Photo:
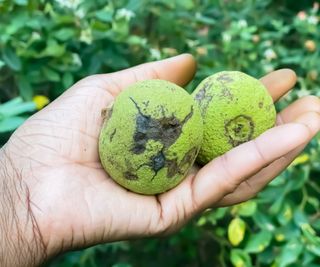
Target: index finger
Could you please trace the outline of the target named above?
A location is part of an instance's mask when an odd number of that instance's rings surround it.
[[[274,103],[275,102],[281,97],[287,93],[295,84],[297,79],[296,75],[294,71],[290,69],[281,69],[272,72],[266,75],[259,80],[265,85],[273,99]]]

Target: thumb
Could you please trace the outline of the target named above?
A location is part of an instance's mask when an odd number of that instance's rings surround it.
[[[118,79],[122,82],[123,88],[137,81],[149,79],[162,79],[167,80],[182,86],[186,85],[193,77],[196,69],[196,62],[191,54],[182,54],[177,56],[162,60],[143,64],[124,70],[106,75],[106,78]]]
[[[191,54],[181,54],[181,55],[158,61],[141,64],[134,67],[111,73],[105,74],[98,74],[90,76],[82,80],[74,86],[68,91],[77,91],[81,87],[98,87],[99,89],[103,89],[114,97],[118,95],[121,91],[130,85],[138,81],[153,79],[161,79],[169,81],[181,86],[186,85],[194,76],[196,68],[196,62]]]
[[[196,63],[192,55],[188,54],[181,54],[181,55],[158,61],[146,63],[127,69],[116,72],[105,74],[97,74],[86,77],[75,84],[68,90],[41,111],[41,114],[54,109],[56,113],[58,109],[63,109],[61,117],[66,121],[65,107],[71,107],[72,111],[77,110],[90,110],[96,113],[90,115],[96,118],[95,124],[101,124],[101,110],[105,108],[119,93],[130,85],[138,81],[150,79],[161,79],[170,81],[178,85],[182,86],[188,83],[193,78],[196,68]]]

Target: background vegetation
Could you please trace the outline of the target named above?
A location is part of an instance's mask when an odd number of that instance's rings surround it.
[[[79,0],[0,0],[0,129],[0,143],[4,144],[11,132],[29,116],[48,102],[53,100],[76,81],[89,74],[114,71],[144,62],[164,58],[184,52],[192,53],[198,61],[198,71],[193,82],[186,89],[190,91],[205,76],[221,70],[240,70],[258,77],[278,68],[289,67],[296,71],[299,78],[294,91],[282,99],[276,108],[281,109],[298,97],[310,94],[319,95],[320,48],[319,1],[270,0],[123,0],[112,1],[102,0],[83,1]],[[312,267],[320,266],[320,185],[319,181],[320,167],[320,137],[314,139],[301,156],[283,173],[277,178],[255,199],[233,207],[213,210],[209,210],[191,222],[178,233],[170,237],[100,245],[81,251],[68,253],[58,258],[47,266],[110,266],[114,267],[173,266],[201,267],[210,266],[223,267],[227,266],[244,267],[254,266],[291,267],[307,266]]]

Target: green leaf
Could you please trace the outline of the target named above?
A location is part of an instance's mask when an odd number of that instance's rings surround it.
[[[104,55],[103,59],[104,57],[103,63],[107,65],[108,66],[112,66],[115,68],[120,69],[124,68],[129,67],[129,64],[126,58],[121,55],[110,49],[108,49],[102,54]]]
[[[71,73],[69,72],[67,72],[63,74],[62,81],[64,88],[66,88],[66,89],[70,87],[74,82],[74,79]]]
[[[286,224],[281,227],[277,227],[274,233],[274,237],[276,241],[281,242],[287,242],[287,240],[288,240],[301,237],[301,232],[299,228],[297,228],[296,224],[295,224],[291,221],[290,223]]]
[[[114,11],[112,9],[106,8],[105,9],[99,10],[96,12],[95,13],[95,17],[99,19],[100,21],[107,22],[112,22],[113,20],[113,15]]]
[[[25,6],[29,3],[28,2],[27,0],[14,0],[14,3],[18,5]]]
[[[245,223],[242,219],[238,218],[234,218],[230,223],[228,227],[228,237],[230,242],[233,246],[237,246],[238,245],[243,241],[245,234],[246,227]]]
[[[176,0],[176,2],[178,6],[183,8],[189,10],[195,7],[194,6],[193,0]]]
[[[20,96],[22,96],[24,100],[28,100],[28,101],[32,100],[33,93],[33,89],[30,83],[29,78],[23,75],[17,77],[17,81],[19,90]]]
[[[111,266],[113,267],[132,267],[132,265],[128,263],[117,263],[113,265]]]
[[[54,33],[55,38],[56,38],[61,41],[67,41],[75,36],[75,34],[76,34],[74,29],[68,28],[64,28],[59,30]]]
[[[201,216],[198,220],[197,222],[197,226],[201,226],[205,225],[207,221],[205,216]]]
[[[255,201],[251,200],[244,202],[235,206],[234,207],[233,209],[236,214],[246,217],[249,217],[253,215],[256,211],[257,207],[257,203]]]
[[[114,32],[114,36],[113,37],[116,41],[118,40],[122,40],[128,36],[129,30],[129,24],[127,20],[123,18],[122,19],[114,20],[112,24],[112,28]]]
[[[1,60],[0,61],[0,70],[4,65],[5,67],[5,62]]]
[[[32,112],[36,110],[36,106],[35,106],[34,102],[28,101],[30,102],[24,102],[11,107],[8,109],[4,110],[3,109],[1,113],[4,118],[7,117],[11,117],[22,114],[28,112]]]
[[[294,169],[294,174],[293,172],[294,177],[290,179],[287,179],[287,182],[285,187],[285,191],[287,192],[297,190],[301,188],[303,188],[302,187],[308,179],[310,174],[310,167],[308,166],[303,166],[303,167],[298,169]]]
[[[320,204],[318,198],[319,197],[315,197],[309,196],[307,200],[307,202],[315,208],[315,210],[319,210],[319,206]]]
[[[302,266],[310,266],[310,263],[314,260],[316,256],[308,251],[306,250],[303,251]]]
[[[308,223],[308,219],[305,213],[302,211],[298,209],[297,208],[294,212],[293,218],[295,223],[298,226],[302,226],[300,225],[304,224]]]
[[[272,221],[271,218],[272,217],[269,217],[265,214],[261,212],[257,211],[253,217],[254,222],[263,230],[269,231],[273,231],[275,230],[275,226]]]
[[[245,251],[249,253],[258,253],[264,251],[264,250],[270,243],[272,239],[272,234],[271,232],[262,230],[264,231],[262,231],[256,234],[253,234],[251,235],[245,248]]]
[[[316,231],[309,225],[311,224],[302,224],[301,227],[302,232],[307,241],[311,244],[315,246],[320,248],[320,237],[318,236],[317,235]]]
[[[285,203],[282,208],[278,215],[277,214],[277,218],[280,224],[283,225],[287,224],[292,218],[293,216],[292,211],[293,213],[291,206],[287,203]]]
[[[12,117],[6,118],[2,120],[0,120],[0,133],[2,133],[12,131],[19,127],[25,120],[25,118],[16,116],[17,117]]]
[[[21,62],[20,58],[18,57],[13,49],[7,46],[6,46],[3,51],[3,59],[6,64],[13,70],[17,71],[21,70],[22,65]]]
[[[306,247],[307,249],[315,255],[319,257],[320,257],[320,247],[316,245],[312,244],[308,244]]]
[[[45,49],[42,53],[40,53],[39,57],[49,56],[56,57],[61,57],[65,52],[65,45],[60,45],[56,40],[50,39],[49,39],[47,43],[47,45]]]
[[[273,246],[268,246],[265,250],[257,255],[257,257],[256,262],[262,263],[261,264],[261,266],[272,266],[272,264],[277,256],[274,250]]]
[[[47,67],[43,67],[43,72],[45,76],[49,81],[56,82],[60,81],[60,77],[59,73]]]
[[[146,39],[144,38],[142,38],[136,35],[132,35],[128,38],[127,42],[128,44],[133,45],[145,45],[146,43]]]
[[[268,185],[273,186],[281,186],[285,184],[286,183],[286,179],[284,175],[285,172],[283,173],[270,182],[270,184]]]
[[[285,195],[280,195],[276,200],[271,206],[269,210],[271,214],[278,214],[280,211],[282,207],[284,199],[285,199]]]
[[[276,261],[279,267],[284,267],[289,265],[293,263],[298,259],[300,255],[303,250],[303,246],[301,240],[295,239],[293,240],[292,240],[283,247],[282,247],[280,255],[278,256]]]
[[[230,259],[234,267],[251,267],[252,265],[250,256],[244,251],[239,249],[232,249],[231,252]]]
[[[2,113],[8,109],[10,109],[23,102],[23,99],[20,97],[16,97],[4,103],[0,104],[0,113]]]
[[[319,218],[317,219],[314,221],[313,221],[312,225],[315,229],[319,231],[320,229],[320,219]]]

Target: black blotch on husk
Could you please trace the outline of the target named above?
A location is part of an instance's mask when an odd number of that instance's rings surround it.
[[[163,117],[159,118],[154,118],[149,115],[144,114],[135,100],[130,97],[131,100],[134,104],[138,112],[136,116],[136,128],[133,137],[133,145],[131,149],[131,152],[138,155],[144,153],[146,149],[146,145],[149,140],[159,141],[163,146],[161,150],[156,154],[151,156],[149,162],[142,164],[136,168],[135,172],[143,166],[149,166],[154,172],[153,179],[162,168],[167,167],[168,169],[168,177],[171,177],[178,173],[184,173],[180,169],[186,165],[186,160],[190,160],[191,156],[190,151],[185,155],[182,161],[178,165],[177,160],[170,160],[166,159],[165,151],[173,144],[174,144],[181,134],[183,127],[192,116],[194,111],[192,105],[190,111],[183,120],[180,120],[173,114],[167,118],[162,112]],[[131,175],[133,172],[131,166],[129,166]],[[160,110],[164,107],[160,106]],[[129,174],[128,179],[131,177]],[[192,157],[195,157],[194,153]]]
[[[225,134],[228,139],[228,142],[234,147],[235,147],[252,139],[252,138],[254,131],[255,126],[253,121],[252,118],[246,115],[241,114],[226,122],[224,127],[225,129]]]

